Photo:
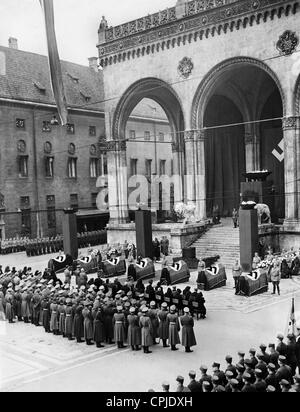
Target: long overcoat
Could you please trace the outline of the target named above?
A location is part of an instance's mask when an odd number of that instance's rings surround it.
[[[196,346],[197,344],[194,332],[194,321],[191,315],[185,315],[180,318],[180,320],[182,328],[182,345],[185,347],[189,347]]]
[[[105,335],[104,320],[103,311],[101,310],[95,313],[94,324],[94,341],[97,343],[101,343],[105,341]]]
[[[148,316],[142,315],[140,318],[139,324],[141,328],[141,334],[142,342],[142,346],[147,347],[151,346],[153,343],[152,335],[151,333],[151,329],[152,327],[150,318]]]
[[[179,320],[177,314],[170,314],[170,312],[167,316],[169,327],[169,344],[172,345],[180,344],[180,339],[179,335],[180,327]]]
[[[129,314],[127,318],[128,326],[128,344],[131,346],[137,346],[141,345],[141,329],[139,323],[139,317],[136,315]]]
[[[167,340],[169,337],[169,325],[167,317],[168,316],[168,312],[164,310],[162,310],[158,312],[159,325],[158,330],[158,334],[159,338],[163,340]]]
[[[125,338],[125,315],[122,313],[115,313],[113,317],[114,331],[114,336],[115,342],[124,342]]]
[[[74,335],[76,339],[80,339],[84,337],[84,319],[82,314],[83,308],[82,306],[77,306],[75,310],[74,323]]]
[[[93,322],[93,318],[91,312],[88,308],[84,308],[82,312],[82,313],[84,320],[84,336],[85,340],[92,340],[94,336]]]

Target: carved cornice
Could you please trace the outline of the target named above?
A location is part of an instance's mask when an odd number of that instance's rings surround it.
[[[158,27],[154,25],[149,29],[135,34],[129,33],[121,39],[114,39],[102,45],[98,45],[99,51],[99,56],[103,67],[123,61],[127,59],[139,57],[162,50],[171,48],[212,36],[251,26],[255,23],[265,22],[269,19],[273,19],[276,14],[279,18],[284,14],[296,13],[300,3],[295,1],[279,0],[245,0],[229,4],[225,4],[216,8],[197,11],[197,7],[194,15],[192,12],[179,20],[168,22]]]
[[[287,117],[283,118],[282,122],[282,126],[283,130],[294,130],[299,128],[300,126],[300,118],[296,116],[289,116],[291,117]]]

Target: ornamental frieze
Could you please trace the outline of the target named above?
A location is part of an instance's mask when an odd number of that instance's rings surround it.
[[[290,13],[290,7],[287,0],[246,0],[222,5],[221,7],[210,9],[208,8],[193,15],[188,15],[182,19],[169,22],[162,26],[151,26],[151,30],[147,33],[137,31],[128,35],[120,40],[114,38],[110,39],[108,44],[99,45],[99,54],[101,59],[113,55],[111,60],[101,63],[110,64],[126,59],[127,55],[133,54],[138,52],[144,55],[144,52],[148,45],[148,52],[171,47],[186,41],[191,41],[194,35],[200,38],[208,33],[214,36],[215,30],[219,33],[221,29],[226,33],[227,30],[238,29],[242,26],[245,27],[249,24],[252,25],[255,19],[258,24],[262,18],[263,22],[271,14],[267,11],[271,6],[273,11],[276,6],[279,8],[285,4],[286,10]],[[245,14],[244,23],[241,19],[235,20],[236,18]],[[143,24],[139,23],[141,27],[145,27],[145,18]],[[208,28],[217,23],[218,27]],[[253,13],[253,15],[246,17],[247,13]],[[125,53],[124,50],[136,49]],[[190,32],[197,29],[197,33]],[[268,13],[265,18],[263,13]],[[152,44],[156,42],[160,42],[157,44]],[[218,25],[223,22],[222,26]]]
[[[105,149],[107,152],[111,151],[115,151],[115,152],[119,151],[122,152],[126,151],[126,140],[110,140],[105,143]]]
[[[282,55],[283,55],[287,56],[292,54],[296,49],[299,43],[299,39],[295,32],[289,31],[291,30],[286,30],[280,37],[276,45],[277,49],[280,53]]]

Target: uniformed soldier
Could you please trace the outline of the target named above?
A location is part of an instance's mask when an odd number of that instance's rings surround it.
[[[167,317],[168,315],[168,306],[166,302],[162,302],[161,309],[158,313],[159,324],[158,331],[158,335],[161,340],[162,340],[164,349],[169,347],[170,346],[166,343],[169,338],[169,325]]]
[[[153,343],[151,332],[151,323],[150,319],[148,315],[148,308],[143,306],[142,311],[142,315],[140,318],[139,324],[141,328],[142,345],[144,350],[144,354],[148,354],[152,353],[149,349],[149,348]]]
[[[128,324],[128,343],[131,347],[133,351],[138,351],[140,350],[141,340],[141,329],[139,323],[139,318],[136,314],[136,310],[135,307],[131,307],[129,311],[130,313],[127,318]]]
[[[113,317],[114,331],[114,338],[117,343],[119,349],[122,349],[126,347],[124,344],[125,338],[125,317],[123,311],[123,307],[121,306],[117,306],[117,313],[115,313]]]
[[[191,392],[189,388],[185,386],[184,385],[184,378],[182,376],[178,376],[176,380],[178,383],[177,389],[176,392]]]
[[[156,308],[156,303],[155,301],[151,301],[150,304],[150,309],[148,312],[149,317],[151,322],[151,330],[153,342],[153,346],[157,344],[156,340],[159,336],[158,331],[159,325],[158,312]]]
[[[175,306],[171,306],[170,308],[170,312],[167,316],[167,318],[169,326],[169,342],[171,346],[171,351],[175,351],[179,349],[175,346],[180,343],[180,336],[179,338],[180,325],[179,321],[178,316],[175,312],[176,312],[176,308]]]
[[[197,344],[194,332],[194,321],[192,317],[191,315],[190,317],[190,312],[188,307],[184,307],[184,314],[185,315],[180,318],[180,322],[182,327],[182,344],[185,348],[185,353],[189,353],[193,352],[190,348],[197,345]]]
[[[192,392],[202,392],[202,385],[198,382],[196,380],[196,372],[194,371],[190,371],[189,374],[190,382],[188,386],[189,390]]]

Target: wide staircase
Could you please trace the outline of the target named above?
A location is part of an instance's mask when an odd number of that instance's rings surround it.
[[[239,229],[233,228],[232,219],[222,219],[222,224],[213,226],[199,239],[191,246],[196,247],[196,252],[197,258],[203,258],[212,256],[216,255],[220,255],[220,262],[224,264],[227,269],[231,269],[232,266],[235,262],[235,260],[239,260],[240,256],[239,245]]]

